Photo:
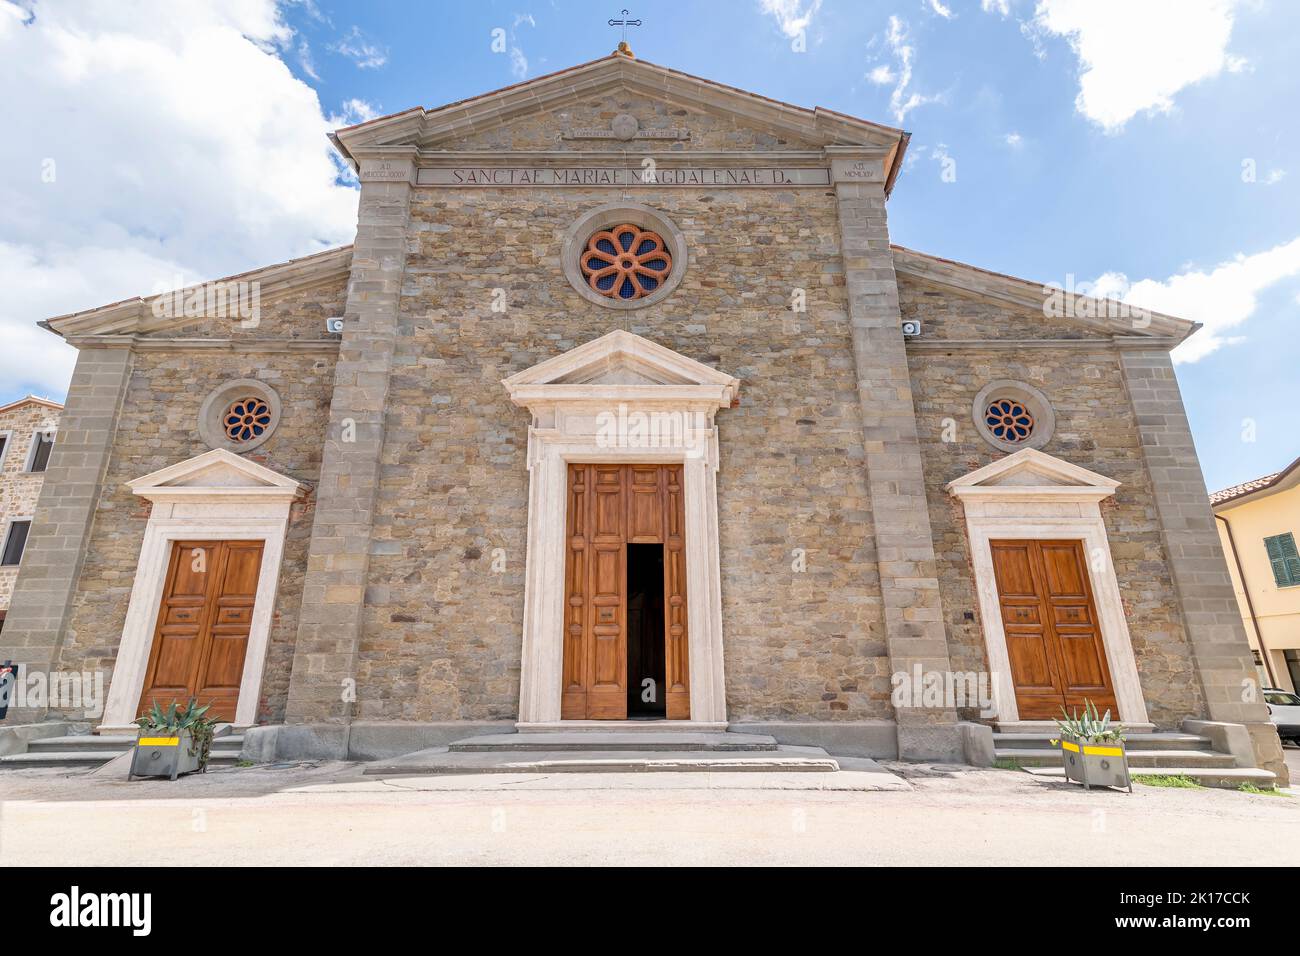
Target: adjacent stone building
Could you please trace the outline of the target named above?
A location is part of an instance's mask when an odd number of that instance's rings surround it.
[[[279,747],[295,753],[391,754],[487,727],[642,718],[756,726],[789,741],[851,740],[857,752],[946,760],[960,755],[959,720],[1038,728],[1065,707],[1099,702],[1139,729],[1201,718],[1249,724],[1261,766],[1281,766],[1276,736],[1244,684],[1254,674],[1168,353],[1196,327],[1175,317],[1137,313],[890,244],[887,211],[909,134],[827,110],[795,107],[618,54],[437,110],[414,109],[338,131],[333,142],[361,179],[355,244],[156,299],[135,299],[45,322],[81,352],[2,649],[30,667],[103,668],[110,676],[105,728],[125,726],[148,701],[199,694],[239,724],[282,724]]]
[[[16,579],[57,432],[62,405],[46,399],[29,395],[0,407],[0,630],[4,623]]]

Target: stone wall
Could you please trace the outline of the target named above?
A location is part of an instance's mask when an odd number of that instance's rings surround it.
[[[68,624],[59,666],[68,670],[105,670],[105,685],[109,683],[130,596],[150,505],[130,493],[125,482],[208,451],[197,430],[200,405],[211,390],[232,379],[258,379],[276,389],[282,401],[281,420],[273,436],[246,457],[314,487],[319,474],[322,440],[333,384],[334,355],[320,352],[285,352],[272,350],[233,353],[225,350],[143,351],[135,356],[110,458]],[[291,511],[258,714],[259,721],[275,722],[283,718],[311,527],[312,496]],[[264,308],[262,338],[277,329],[324,327],[315,324],[319,313],[341,314],[344,279],[325,290],[316,290]],[[174,335],[229,334],[224,321],[176,331]]]
[[[1180,618],[1150,482],[1116,350],[1101,339],[1095,348],[1045,349],[1016,347],[956,347],[950,352],[913,348],[909,360],[926,472],[926,484],[954,671],[986,671],[988,667],[961,506],[943,489],[947,482],[1004,456],[980,438],[972,423],[972,404],[978,391],[992,379],[1022,380],[1045,393],[1057,415],[1054,436],[1041,450],[1123,482],[1116,494],[1101,505],[1149,718],[1162,728],[1176,727],[1182,717],[1202,715],[1204,706],[1200,683]],[[1036,326],[1040,337],[1058,337],[1051,324],[1016,307],[995,305],[900,276],[903,316],[922,319],[926,341],[942,338],[1026,338]],[[945,419],[956,422],[956,442],[943,442]]]
[[[0,466],[0,535],[4,534],[5,523],[8,519],[29,518],[33,516],[45,476],[44,472],[32,473],[25,471],[35,431],[57,427],[61,410],[34,402],[28,402],[0,414],[0,433],[9,432]],[[7,610],[18,571],[18,566],[0,567],[0,610]]]
[[[581,299],[564,278],[559,256],[565,232],[580,214],[614,198],[608,191],[565,190],[416,190],[412,197],[409,253],[392,381],[361,652],[359,718],[440,720],[510,718],[517,712],[527,494],[527,414],[511,405],[499,380],[620,326],[742,379],[741,406],[718,413],[722,462],[718,482],[728,707],[731,718],[854,719],[888,716],[889,687],[863,452],[833,200],[818,190],[631,190],[631,200],[652,203],[684,231],[691,255],[689,272],[668,302],[632,312],[607,309]],[[795,288],[807,290],[807,313],[789,311]],[[794,548],[806,549],[807,572],[792,571]],[[494,289],[504,289],[506,312],[493,312]],[[491,570],[498,547],[506,560],[502,574]]]

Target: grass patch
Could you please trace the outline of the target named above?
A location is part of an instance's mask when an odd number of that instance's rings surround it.
[[[253,761],[249,760],[242,760],[242,759],[236,762],[236,767],[241,768],[246,768],[251,767],[255,765]]]
[[[1021,770],[1023,768],[1019,761],[1014,759],[996,759],[991,766],[995,769],[1006,770]]]
[[[1155,787],[1197,789],[1205,789],[1197,781],[1186,775],[1148,774],[1132,774],[1132,780],[1145,785]]]
[[[1275,787],[1261,788],[1250,782],[1244,782],[1236,789],[1243,793],[1283,797],[1291,797],[1292,795],[1283,792]]]

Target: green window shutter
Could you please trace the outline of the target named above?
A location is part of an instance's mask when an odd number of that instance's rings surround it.
[[[1264,542],[1277,587],[1285,587],[1300,584],[1300,557],[1293,533],[1288,533],[1267,537]]]

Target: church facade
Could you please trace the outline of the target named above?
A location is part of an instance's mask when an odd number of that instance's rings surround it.
[[[32,669],[104,670],[109,691],[100,728],[123,728],[150,702],[201,696],[236,724],[276,726],[281,754],[361,755],[402,752],[485,728],[650,719],[753,726],[791,742],[852,741],[853,753],[960,760],[962,720],[1031,727],[1091,700],[1136,728],[1174,728],[1187,717],[1247,724],[1262,767],[1281,763],[1277,739],[1248,686],[1254,672],[1168,353],[1196,327],[1175,317],[1137,313],[890,244],[887,212],[908,134],[827,110],[792,106],[619,54],[432,111],[418,108],[338,131],[332,139],[361,180],[355,243],[167,296],[130,300],[43,323],[81,351],[3,635],[2,653]]]

